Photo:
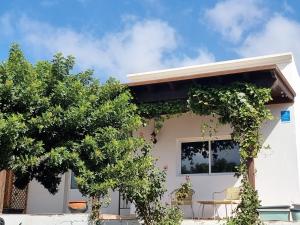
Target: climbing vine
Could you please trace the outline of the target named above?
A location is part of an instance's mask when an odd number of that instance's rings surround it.
[[[186,100],[174,100],[172,101],[161,102],[149,103],[141,103],[139,107],[141,116],[146,120],[153,119],[154,121],[154,129],[152,133],[151,134],[151,139],[154,144],[157,143],[157,135],[163,126],[164,121],[175,115],[179,115],[188,111],[189,111],[188,107],[186,103]]]
[[[262,147],[262,141],[260,129],[264,122],[272,118],[272,116],[266,105],[271,99],[271,89],[258,87],[252,84],[244,83],[235,83],[229,86],[218,86],[214,87],[196,86],[191,88],[189,92],[187,101],[181,100],[165,102],[151,103],[140,104],[139,109],[142,116],[146,119],[154,118],[155,126],[152,136],[154,143],[157,141],[156,136],[159,130],[163,125],[164,119],[177,114],[190,111],[199,115],[209,115],[216,116],[220,124],[229,124],[232,128],[232,139],[239,144],[241,160],[237,175],[242,176],[241,201],[236,210],[236,216],[228,221],[228,224],[235,225],[253,225],[260,224],[259,217],[257,211],[259,204],[258,194],[249,181],[247,164],[251,159],[255,158]]]

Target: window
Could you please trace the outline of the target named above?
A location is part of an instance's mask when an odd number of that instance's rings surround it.
[[[240,157],[238,144],[231,140],[213,140],[215,141],[211,141],[211,172],[213,173],[228,172],[236,172],[236,166],[240,164]]]
[[[75,176],[73,172],[71,172],[71,186],[70,184],[72,190],[73,189],[78,189],[77,183],[75,177]]]
[[[181,174],[190,174],[213,173],[217,173],[236,172],[236,166],[238,166],[240,162],[240,157],[238,144],[231,140],[213,140],[209,141],[185,142],[181,143]]]
[[[185,143],[181,143],[181,173],[184,174],[204,173],[208,173],[209,171],[209,143],[207,142],[189,142]]]

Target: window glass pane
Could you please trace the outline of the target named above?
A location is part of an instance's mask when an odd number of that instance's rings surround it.
[[[208,173],[209,171],[209,153],[208,142],[189,142],[185,143],[181,143],[181,174],[187,174],[204,173]]]
[[[237,143],[231,140],[214,140],[216,141],[211,141],[211,172],[213,173],[228,172],[236,172],[236,166],[240,164],[240,157],[239,148]]]
[[[78,189],[77,183],[73,172],[71,174],[71,189]]]

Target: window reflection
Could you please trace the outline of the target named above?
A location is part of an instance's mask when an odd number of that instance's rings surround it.
[[[214,140],[212,141],[190,142],[181,143],[181,174],[187,174],[212,173],[237,172],[237,167],[240,163],[240,156],[239,147],[237,143],[231,140]]]
[[[236,168],[239,163],[240,163],[240,159],[239,148],[237,143],[231,140],[214,140],[216,141],[211,141],[211,172],[215,173],[226,172],[236,172]]]
[[[185,143],[181,143],[181,173],[184,174],[204,173],[208,173],[209,171],[209,153],[208,142],[189,142]]]

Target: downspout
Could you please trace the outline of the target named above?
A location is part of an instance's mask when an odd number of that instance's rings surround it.
[[[68,211],[68,205],[70,190],[70,178],[71,174],[69,170],[68,172],[66,172],[64,176],[65,176],[64,181],[65,179],[64,186],[64,190],[63,207],[63,213],[67,213]]]

